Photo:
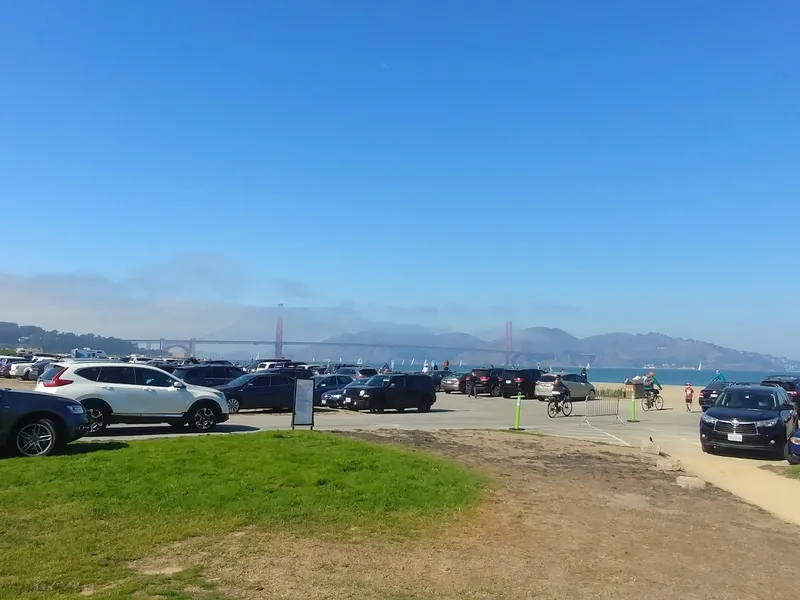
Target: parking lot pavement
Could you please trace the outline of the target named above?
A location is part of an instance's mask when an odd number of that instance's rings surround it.
[[[422,414],[412,409],[401,414],[391,410],[381,414],[340,410],[318,410],[315,414],[315,428],[322,430],[389,428],[430,430],[445,429],[490,429],[509,428],[514,425],[515,400],[489,397],[471,398],[464,395],[440,393],[431,412]],[[689,414],[671,410],[652,412],[639,415],[640,423],[612,423],[613,417],[591,418],[588,423],[581,423],[582,403],[576,402],[573,416],[549,418],[546,412],[546,403],[537,401],[523,401],[520,424],[526,431],[582,440],[637,446],[644,439],[651,436],[661,439],[667,437],[688,440],[695,440],[699,413]],[[291,414],[268,411],[246,411],[232,416],[227,423],[220,425],[217,433],[244,433],[264,430],[285,429],[291,427]],[[139,439],[154,437],[192,435],[187,432],[178,432],[166,426],[118,426],[109,427],[108,434],[97,439]]]

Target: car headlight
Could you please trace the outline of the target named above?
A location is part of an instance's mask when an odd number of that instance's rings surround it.
[[[767,428],[774,427],[778,424],[779,420],[780,419],[776,418],[772,419],[759,421],[756,421],[755,423],[757,427],[763,427]]]
[[[85,410],[83,406],[81,405],[68,405],[68,408],[72,413],[77,414],[84,414]]]
[[[362,389],[359,393],[359,396],[364,397],[369,397],[369,393],[367,391],[363,390]]]
[[[701,422],[703,422],[709,425],[714,425],[718,420],[717,418],[703,414],[701,417]]]
[[[789,442],[793,445],[800,445],[800,437],[797,437],[793,436],[789,438]]]

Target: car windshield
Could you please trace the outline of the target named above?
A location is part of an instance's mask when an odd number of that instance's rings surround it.
[[[555,380],[555,375],[543,375],[539,378],[541,382],[554,382]]]
[[[767,391],[757,390],[732,390],[728,389],[720,395],[715,404],[716,406],[734,409],[757,410],[778,410],[780,407],[776,394]]]
[[[384,386],[388,384],[390,377],[386,375],[377,375],[370,378],[365,382],[361,384],[364,385],[374,387]]]
[[[242,386],[246,384],[253,379],[256,375],[254,374],[245,374],[231,381],[225,385],[233,387],[238,387]],[[262,374],[257,375],[259,376]]]
[[[358,379],[350,382],[344,387],[348,387],[361,386],[365,385],[365,381],[363,379],[359,380]]]

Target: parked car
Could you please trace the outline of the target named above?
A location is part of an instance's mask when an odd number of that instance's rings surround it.
[[[243,409],[280,409],[287,410],[292,408],[294,404],[295,379],[283,374],[271,374],[259,371],[255,373],[246,374],[218,388],[225,396],[230,413],[236,413]]]
[[[525,399],[531,399],[535,397],[536,389],[536,384],[544,373],[539,369],[531,368],[529,369],[516,369],[504,371],[501,376],[501,392],[504,398],[509,398],[517,395],[520,391]]]
[[[343,399],[347,388],[354,386],[362,386],[365,380],[357,379],[353,379],[352,381],[340,389],[324,392],[321,396],[321,405],[326,407],[339,408],[343,406]],[[341,376],[345,378],[350,376]]]
[[[11,378],[10,370],[13,365],[17,363],[30,362],[30,360],[22,357],[3,356],[5,357],[0,357],[0,374],[5,378]]]
[[[800,464],[800,430],[795,430],[789,438],[785,448],[785,458],[790,464],[795,465]]]
[[[593,400],[596,396],[596,389],[594,385],[578,374],[566,373],[561,376],[565,385],[569,388],[571,400]],[[549,400],[553,395],[553,385],[557,374],[550,373],[542,374],[536,385],[535,390],[534,397],[541,400]]]
[[[167,423],[174,427],[188,426],[192,431],[205,432],[214,430],[218,424],[229,420],[228,407],[223,394],[213,389],[188,384],[158,368],[143,364],[116,363],[107,361],[56,362],[40,377],[36,387],[36,391],[77,401],[85,407],[89,421],[89,434],[98,434],[104,431],[108,425],[115,423],[140,424]]]
[[[286,375],[294,379],[310,379],[314,377],[313,371],[303,367],[276,367],[259,372],[265,373]]]
[[[40,356],[35,356],[29,360],[14,363],[10,366],[9,377],[14,378],[34,379],[37,377],[31,377],[33,372],[32,369],[35,365],[39,368],[43,362],[51,362],[58,359],[55,357],[47,355],[38,355]]]
[[[216,364],[198,365],[189,365],[178,367],[172,371],[172,375],[186,383],[198,386],[211,387],[218,387],[227,383],[245,374],[244,370],[232,365]],[[153,365],[160,368],[160,365]]]
[[[17,367],[16,376],[26,381],[36,380],[49,366],[53,361],[50,359],[42,359],[30,365],[26,363],[18,363]],[[24,368],[20,365],[27,365]],[[20,369],[22,369],[22,373],[19,373]]]
[[[0,389],[0,447],[16,455],[29,457],[50,455],[63,449],[66,444],[84,436],[88,429],[88,421],[85,408],[78,402],[49,395],[28,391],[5,389]]]
[[[434,384],[435,391],[438,392],[442,390],[442,381],[448,376],[452,375],[452,372],[448,370],[437,370],[426,373],[431,377]]]
[[[700,418],[699,433],[703,451],[711,453],[721,449],[744,449],[784,455],[787,443],[797,427],[798,414],[794,404],[784,389],[777,386],[749,385],[732,384],[723,389],[712,406],[707,409]]]
[[[328,406],[334,406],[323,401],[323,395],[342,390],[348,384],[354,381],[353,377],[348,375],[319,375],[313,377],[314,381],[314,405],[319,406],[323,405]],[[330,394],[327,399],[331,399]]]
[[[462,393],[466,393],[466,373],[459,374],[457,373],[450,373],[441,380],[440,389],[449,394],[455,391]]]
[[[377,369],[366,367],[340,367],[335,372],[335,374],[339,374],[352,376],[355,379],[366,379],[378,374]]]
[[[701,409],[704,412],[715,403],[718,396],[721,391],[733,383],[734,382],[720,381],[712,381],[701,390],[698,395],[698,402]]]
[[[471,391],[478,394],[487,393],[494,397],[501,396],[500,376],[505,369],[499,368],[480,368],[472,370],[467,381],[467,391]]]
[[[800,392],[800,377],[792,375],[774,375],[766,378],[762,381],[762,385],[774,386],[778,386],[784,389],[795,404],[800,403],[800,397],[797,396]]]
[[[425,374],[387,374],[374,376],[359,385],[347,386],[343,400],[344,407],[353,410],[367,409],[375,413],[381,413],[388,409],[393,409],[400,413],[409,408],[415,408],[420,412],[429,412],[436,400],[436,396],[432,379]]]

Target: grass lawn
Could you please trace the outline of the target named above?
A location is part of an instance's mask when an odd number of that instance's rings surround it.
[[[778,474],[791,479],[800,479],[800,465],[763,465],[758,468]]]
[[[139,575],[126,566],[131,560],[148,556],[162,545],[195,536],[219,535],[250,525],[287,529],[313,536],[333,534],[358,526],[359,533],[399,536],[415,535],[438,520],[479,502],[483,478],[441,459],[319,432],[276,432],[241,435],[172,438],[150,441],[71,444],[66,455],[39,459],[3,459],[0,467],[0,598],[26,599],[85,599],[87,590],[96,591],[90,597],[100,600],[140,598],[198,599],[211,600],[219,597],[213,588],[203,582],[201,570],[187,571],[171,578]]]

